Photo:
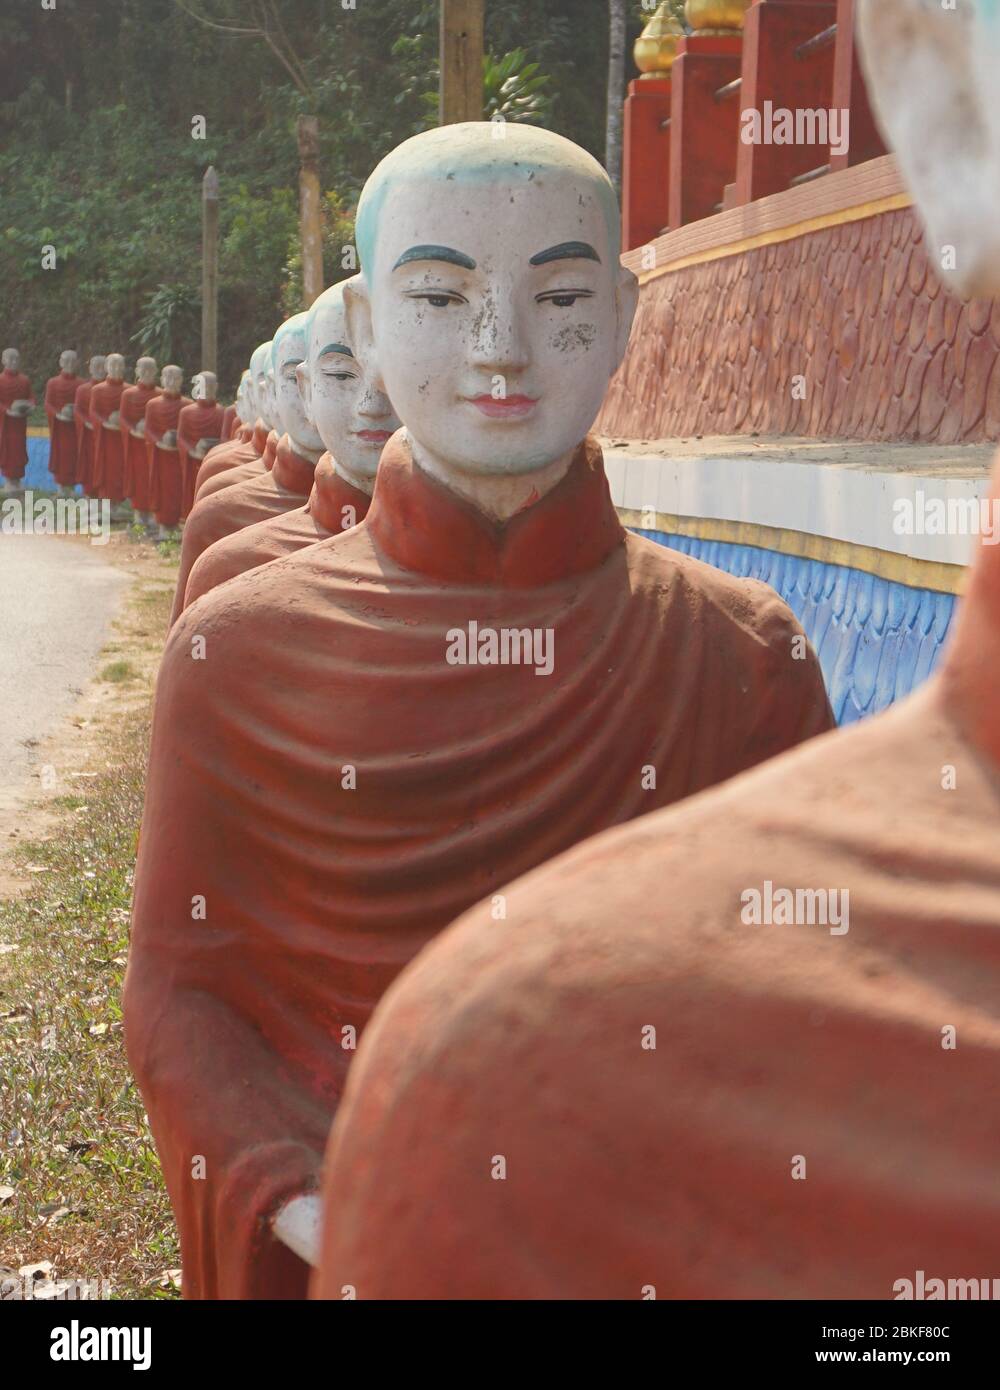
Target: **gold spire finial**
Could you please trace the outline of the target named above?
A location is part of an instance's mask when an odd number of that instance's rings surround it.
[[[687,22],[696,34],[733,34],[742,32],[745,12],[753,0],[686,0],[685,11]]]
[[[677,43],[684,33],[683,28],[673,14],[669,0],[663,0],[634,44],[633,53],[634,60],[643,78],[662,78],[668,76],[676,55]]]

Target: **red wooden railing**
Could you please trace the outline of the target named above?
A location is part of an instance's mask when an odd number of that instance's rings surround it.
[[[666,231],[822,177],[886,153],[870,107],[854,43],[854,0],[755,0],[745,14],[743,35],[694,34],[681,39],[670,75],[631,82],[626,104],[623,203],[623,249],[634,249]],[[742,138],[745,113],[757,110],[763,120],[767,111],[848,113],[849,148],[831,151],[830,144],[754,142]],[[822,134],[823,124],[801,118],[802,134]]]

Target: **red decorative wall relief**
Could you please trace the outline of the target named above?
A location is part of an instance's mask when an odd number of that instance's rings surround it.
[[[1000,440],[1000,301],[962,301],[948,294],[929,265],[919,224],[910,208],[881,214],[665,274],[644,285],[627,357],[610,388],[597,423],[600,433],[637,438],[752,433],[952,443]]]

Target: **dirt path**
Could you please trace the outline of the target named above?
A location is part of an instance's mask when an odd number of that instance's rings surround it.
[[[75,704],[92,674],[129,576],[110,562],[108,549],[68,538],[42,535],[4,535],[0,541],[0,593],[4,602],[0,635],[0,838],[6,838],[12,828],[11,818],[33,775],[39,772],[37,751],[42,741]]]

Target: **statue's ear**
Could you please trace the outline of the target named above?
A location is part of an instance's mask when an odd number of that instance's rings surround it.
[[[627,348],[638,303],[639,285],[637,277],[626,266],[620,266],[615,296],[616,300],[617,328],[613,371],[617,370],[623,359]]]
[[[303,359],[296,365],[295,372],[298,390],[307,418],[312,422],[312,403],[311,376],[307,360]]]
[[[365,376],[378,390],[384,390],[378,363],[373,332],[371,302],[367,284],[363,275],[359,274],[345,284],[344,291],[348,339],[355,358],[361,366]]]

